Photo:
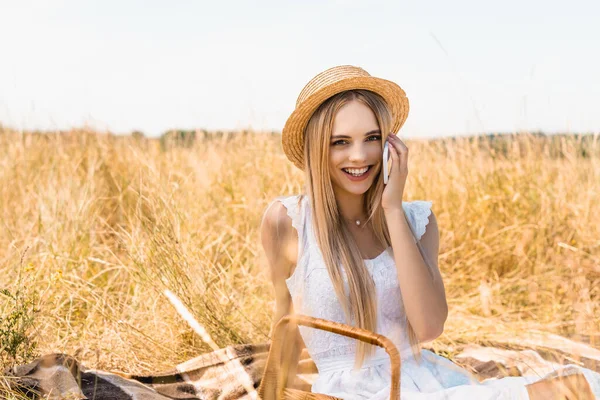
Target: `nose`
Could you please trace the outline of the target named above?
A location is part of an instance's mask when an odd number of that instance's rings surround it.
[[[358,164],[366,161],[367,155],[367,143],[363,143],[358,141],[350,148],[349,160],[350,162]]]

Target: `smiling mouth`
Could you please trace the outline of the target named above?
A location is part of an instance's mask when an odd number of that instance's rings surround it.
[[[369,165],[365,171],[361,173],[357,174],[349,172],[347,168],[342,168],[342,171],[349,175],[354,177],[358,177],[362,176],[366,174],[370,171],[373,166],[374,165]],[[355,169],[357,168],[353,168],[351,169]]]

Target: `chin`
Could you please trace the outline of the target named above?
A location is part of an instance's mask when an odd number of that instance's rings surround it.
[[[354,195],[362,195],[366,193],[370,187],[369,185],[369,187],[365,187],[364,189],[351,188],[345,187],[343,188],[345,192],[350,193]]]

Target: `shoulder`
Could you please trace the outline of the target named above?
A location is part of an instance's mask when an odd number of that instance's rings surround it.
[[[437,222],[432,209],[433,201],[423,200],[413,200],[415,201],[403,202],[403,208],[407,216],[417,240],[419,240],[429,231],[435,231],[437,234]]]
[[[404,201],[402,204],[405,210],[409,209],[413,212],[428,214],[431,212],[432,208],[433,202],[429,200],[413,200],[411,201]]]
[[[262,244],[271,265],[273,266],[278,265],[277,268],[281,268],[281,263],[290,266],[295,263],[295,259],[294,251],[297,247],[297,238],[294,232],[292,219],[285,204],[290,202],[294,196],[288,197],[279,197],[273,200],[266,208],[262,218],[260,230]]]
[[[439,251],[439,231],[436,217],[432,209],[432,201],[416,200],[409,206],[411,215],[409,218],[412,222],[417,245],[418,246],[425,261],[433,273],[441,279],[439,275],[438,259]]]
[[[437,244],[439,240],[439,233],[437,219],[432,209],[428,214],[426,221],[424,221],[425,225],[423,234],[422,234],[420,239],[422,242],[435,243]]]
[[[269,231],[282,232],[284,233],[292,228],[292,221],[288,214],[286,206],[284,204],[285,198],[279,197],[270,202],[263,214],[261,225],[261,231],[264,229],[268,229]]]
[[[290,196],[279,196],[272,200],[266,208],[264,212],[261,224],[267,224],[267,226],[288,232],[292,232],[292,228],[300,229],[301,216],[303,213],[303,200],[305,200],[305,195],[292,195]]]

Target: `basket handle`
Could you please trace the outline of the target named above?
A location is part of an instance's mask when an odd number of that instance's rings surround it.
[[[349,326],[349,325],[300,314],[288,314],[281,318],[275,326],[271,345],[261,383],[258,392],[260,397],[265,400],[277,400],[282,399],[287,375],[288,366],[284,364],[278,374],[278,356],[281,352],[284,345],[283,336],[286,327],[291,323],[323,330],[349,337],[384,348],[391,359],[391,379],[390,400],[400,400],[400,375],[401,359],[398,350],[392,341],[384,336],[361,328]]]

